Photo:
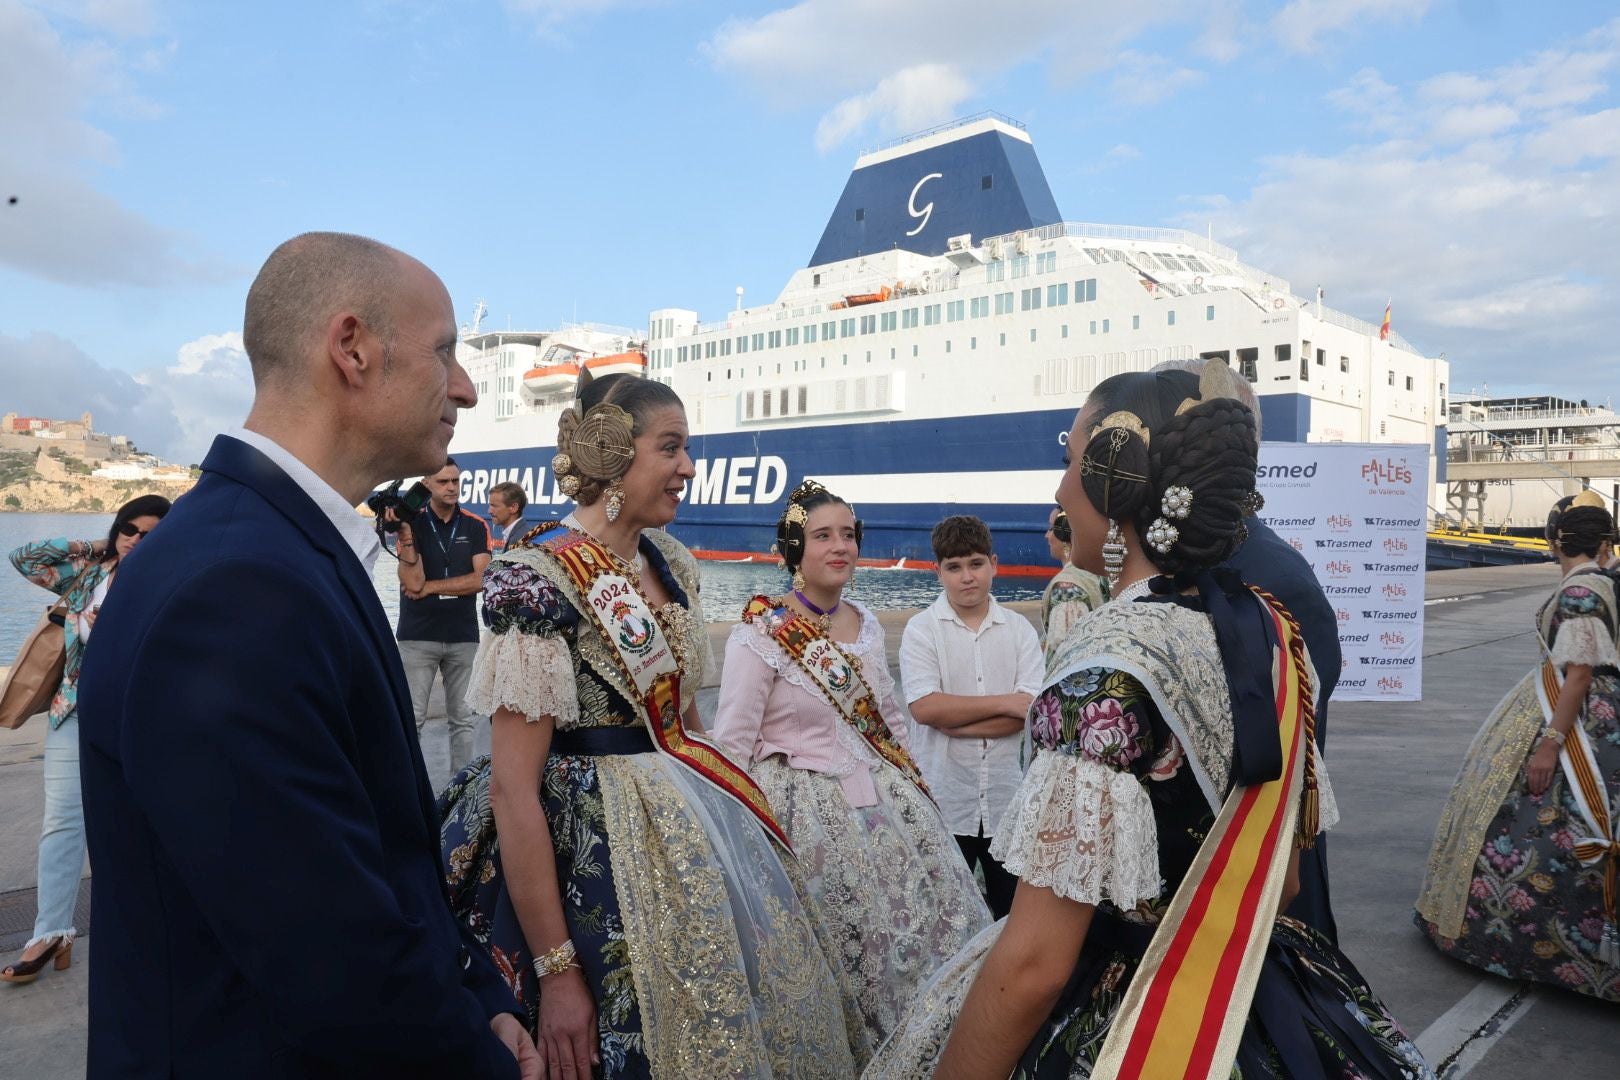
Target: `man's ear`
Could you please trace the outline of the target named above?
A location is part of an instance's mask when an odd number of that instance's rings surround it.
[[[337,371],[347,386],[353,389],[360,389],[367,380],[381,371],[383,360],[383,343],[359,315],[347,311],[334,314],[328,325],[325,342],[324,357]]]

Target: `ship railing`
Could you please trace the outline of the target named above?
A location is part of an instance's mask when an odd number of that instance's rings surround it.
[[[1552,420],[1563,421],[1577,420],[1620,425],[1620,416],[1607,406],[1590,406],[1561,409],[1486,409],[1484,417],[1469,417],[1476,422],[1507,422]]]
[[[985,110],[968,116],[951,120],[900,136],[862,151],[862,156],[883,151],[940,133],[988,119],[992,119],[1020,131],[1027,131],[1026,125],[1004,114],[991,110]]]
[[[593,322],[564,322],[559,328],[559,332],[571,330],[579,330],[626,338],[631,342],[642,341],[646,339],[645,329],[636,329],[608,324]]]
[[[1447,451],[1447,463],[1465,464],[1471,463],[1595,461],[1620,459],[1620,445],[1598,446],[1576,446],[1514,445],[1510,447],[1497,445],[1450,446]]]
[[[996,239],[1007,245],[1020,234],[1039,241],[1063,237],[1148,244],[1178,244],[1193,248],[1230,264],[1237,275],[1254,284],[1285,295],[1291,295],[1291,285],[1286,279],[1263,272],[1243,262],[1233,249],[1187,230],[1158,227],[1143,227],[1073,222],[1062,222],[995,237],[989,237],[979,242],[982,246]]]
[[[1330,308],[1323,307],[1318,321],[1377,338],[1381,327]],[[1420,351],[1401,335],[1392,329],[1388,340],[1391,344],[1408,351],[1422,355]],[[1301,300],[1302,304],[1309,305],[1310,302]]]

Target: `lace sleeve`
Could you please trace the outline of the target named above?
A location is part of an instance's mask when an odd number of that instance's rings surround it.
[[[1612,625],[1613,615],[1603,596],[1597,591],[1583,584],[1566,584],[1559,597],[1557,610],[1554,616],[1551,658],[1554,664],[1561,669],[1571,664],[1593,666],[1620,666]]]
[[[1132,773],[1113,769],[1086,756],[1039,749],[998,829],[990,851],[1010,873],[1031,884],[1046,887],[1073,901],[1094,905],[1106,900],[1127,911],[1161,892],[1155,817],[1144,784]]]
[[[482,637],[472,670],[467,699],[469,707],[488,716],[504,706],[522,714],[531,721],[550,715],[560,727],[577,723],[579,714],[575,667],[565,632],[578,622],[578,613],[543,575],[528,565],[500,560],[491,563],[484,577],[484,620],[489,630]]]

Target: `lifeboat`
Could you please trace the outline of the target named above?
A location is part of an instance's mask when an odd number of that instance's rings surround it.
[[[579,365],[572,363],[562,363],[536,367],[526,372],[522,381],[524,389],[535,395],[547,395],[571,389],[576,385],[579,373]]]
[[[647,356],[638,350],[594,358],[585,361],[585,365],[594,379],[620,373],[640,375],[644,373],[647,365]]]
[[[845,306],[851,307],[887,301],[893,296],[892,290],[887,286],[883,286],[878,291],[869,293],[848,295],[844,296]]]

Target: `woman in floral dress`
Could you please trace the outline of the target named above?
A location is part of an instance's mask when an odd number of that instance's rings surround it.
[[[579,508],[563,522],[540,526],[491,562],[485,582],[485,634],[474,669],[470,703],[492,716],[492,755],[458,774],[441,798],[442,836],[453,905],[487,947],[528,1014],[549,1077],[848,1077],[854,1070],[842,995],[805,902],[797,869],[759,789],[699,732],[694,699],[708,655],[694,558],[659,528],[673,519],[684,484],[693,476],[684,411],[672,391],[656,381],[614,375],[588,385],[560,425],[555,471]]]
[[[1416,913],[1417,924],[1443,953],[1504,977],[1534,980],[1620,1003],[1620,929],[1616,925],[1616,895],[1620,869],[1612,815],[1605,822],[1598,804],[1607,803],[1609,815],[1620,812],[1620,658],[1616,644],[1620,615],[1617,578],[1602,569],[1611,553],[1615,522],[1595,495],[1562,499],[1549,518],[1547,532],[1563,571],[1563,579],[1536,616],[1545,661],[1506,696],[1476,735],[1439,823]],[[1579,775],[1586,770],[1596,800],[1582,800]],[[1580,771],[1571,754],[1584,756],[1595,768]]]
[[[1075,565],[1071,558],[1072,533],[1067,514],[1060,506],[1051,512],[1046,537],[1052,558],[1061,563],[1061,568],[1044,589],[1041,600],[1044,654],[1048,666],[1075,622],[1087,613],[1095,610],[1107,601],[1101,578]]]
[[[794,492],[777,530],[777,543],[796,586],[781,598],[756,597],[730,635],[713,736],[759,783],[794,847],[814,899],[819,902],[858,1000],[863,1038],[855,1062],[861,1066],[889,1032],[924,980],[989,923],[991,913],[905,746],[906,721],[894,697],[882,627],[872,612],[844,596],[859,554],[860,527],[849,504],[809,480]]]
[[[1114,376],[1096,387],[1069,435],[1070,461],[1057,493],[1071,520],[1078,562],[1109,575],[1112,601],[1078,622],[1059,649],[1029,718],[1034,757],[991,850],[1021,879],[1009,917],[982,934],[930,980],[864,1075],[875,1080],[1191,1076],[1290,1077],[1432,1077],[1421,1056],[1346,958],[1319,933],[1279,914],[1297,887],[1298,850],[1338,816],[1311,737],[1313,672],[1296,623],[1275,601],[1245,587],[1222,563],[1241,542],[1241,520],[1253,501],[1257,451],[1252,414],[1234,398],[1231,370],[1215,359],[1198,376],[1182,371]]]

